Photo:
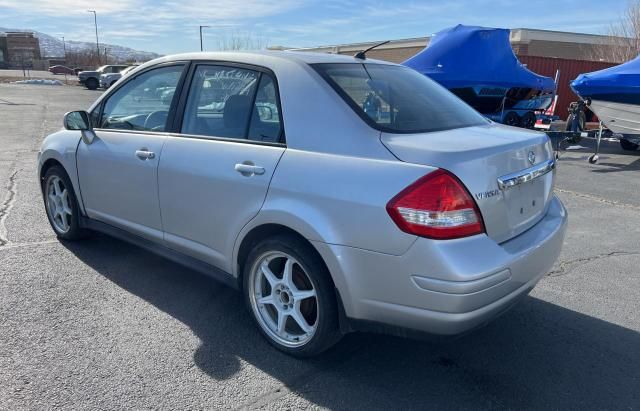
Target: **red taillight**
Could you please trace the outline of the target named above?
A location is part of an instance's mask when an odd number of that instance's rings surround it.
[[[439,169],[419,179],[394,197],[386,206],[388,213],[401,230],[415,235],[437,239],[452,239],[479,234],[484,232],[482,217],[475,202],[463,184],[452,173]]]

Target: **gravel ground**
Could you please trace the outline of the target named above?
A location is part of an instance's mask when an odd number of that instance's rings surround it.
[[[24,72],[21,70],[14,70],[0,69],[0,83],[10,83],[12,82],[30,79],[41,79],[58,80],[63,83],[69,85],[78,85],[79,83],[76,75],[56,75],[47,71],[40,71],[28,70]],[[2,98],[1,94],[0,98]]]
[[[238,408],[291,409],[314,408],[351,409],[637,409],[640,404],[640,153],[621,152],[616,143],[605,142],[599,165],[587,164],[588,151],[564,153],[559,163],[557,190],[570,212],[569,232],[559,261],[527,299],[482,330],[449,342],[429,343],[369,334],[350,334],[337,347],[319,358],[302,362],[278,353],[262,340],[243,308],[239,294],[205,277],[122,242],[98,235],[82,243],[61,243],[54,238],[45,216],[37,184],[35,164],[37,150],[42,137],[60,127],[63,112],[88,106],[100,93],[76,87],[0,85],[0,409],[191,409]],[[593,141],[583,140],[582,145],[591,146]]]

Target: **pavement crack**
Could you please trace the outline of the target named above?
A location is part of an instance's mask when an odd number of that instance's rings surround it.
[[[558,192],[571,195],[578,197],[587,199],[618,207],[629,208],[633,209],[640,210],[640,206],[633,204],[625,203],[616,201],[593,195],[559,188],[555,187],[555,191]]]
[[[580,266],[596,260],[615,257],[622,256],[636,255],[640,255],[640,252],[616,251],[612,251],[612,252],[600,254],[592,256],[579,258],[571,260],[565,261],[560,262],[557,269],[550,271],[546,276],[553,277],[559,277],[568,274],[572,271],[578,266]]]
[[[4,246],[9,243],[7,230],[5,226],[5,222],[15,202],[16,197],[17,193],[17,187],[16,176],[20,170],[16,170],[10,175],[7,187],[7,193],[4,200],[0,205],[0,246]]]

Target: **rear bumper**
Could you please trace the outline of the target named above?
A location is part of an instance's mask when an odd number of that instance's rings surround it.
[[[347,317],[358,322],[371,322],[433,334],[446,335],[459,334],[482,325],[510,307],[521,297],[527,294],[550,269],[560,253],[567,225],[567,212],[558,198],[554,196],[546,216],[533,227],[509,241],[499,244],[484,235],[455,240],[439,241],[419,238],[403,256],[397,256],[337,245],[315,244],[328,265],[341,296]]]

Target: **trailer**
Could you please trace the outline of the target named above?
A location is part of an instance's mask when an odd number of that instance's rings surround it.
[[[601,121],[598,129],[579,131],[575,130],[563,131],[547,131],[546,133],[554,144],[556,160],[559,158],[559,154],[562,149],[564,144],[576,144],[583,138],[596,138],[596,150],[588,159],[589,163],[594,164],[598,162],[599,158],[599,153],[601,141],[603,137],[612,136],[611,132],[605,128]]]

